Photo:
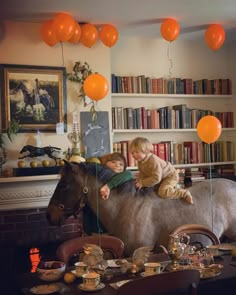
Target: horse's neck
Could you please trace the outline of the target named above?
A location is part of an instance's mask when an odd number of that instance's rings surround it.
[[[21,88],[22,93],[25,95],[31,95],[30,91],[26,90],[23,86],[23,88]]]

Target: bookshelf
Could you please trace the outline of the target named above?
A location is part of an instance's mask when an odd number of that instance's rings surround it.
[[[234,101],[232,95],[209,95],[205,94],[201,95],[195,94],[167,94],[127,93],[112,93],[112,107],[133,108],[145,107],[147,109],[156,109],[168,106],[172,107],[173,105],[186,104],[191,109],[207,109],[216,112],[229,112],[229,110],[234,110]],[[113,143],[128,141],[138,136],[143,136],[148,138],[152,142],[172,141],[175,142],[196,141],[201,142],[198,137],[196,128],[177,128],[161,129],[112,129],[112,133]],[[232,141],[234,146],[233,156],[233,160],[228,161],[224,161],[193,163],[187,163],[173,164],[177,168],[202,167],[229,165],[234,165],[236,168],[235,141],[236,130],[235,126],[230,128],[222,128],[222,133],[219,139],[221,141]],[[129,167],[128,169],[134,170],[138,168],[134,167]]]
[[[230,99],[234,96],[230,95],[210,95],[206,94],[202,95],[194,94],[162,94],[136,93],[112,93],[112,98],[128,98],[126,97],[143,98],[147,97],[150,98],[161,98],[168,99],[168,98],[172,99],[181,98],[181,99],[190,98],[196,99],[197,98],[203,99],[207,98],[212,99],[222,99],[222,98],[226,99]]]

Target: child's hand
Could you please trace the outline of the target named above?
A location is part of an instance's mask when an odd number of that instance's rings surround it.
[[[137,189],[141,189],[143,187],[141,183],[137,180],[136,179],[135,185]]]
[[[100,194],[102,199],[105,200],[107,200],[109,198],[110,190],[108,186],[108,185],[105,184],[100,190]]]

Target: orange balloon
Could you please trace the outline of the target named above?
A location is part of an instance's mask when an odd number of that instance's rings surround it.
[[[59,41],[68,41],[73,36],[75,29],[75,22],[73,18],[69,14],[63,13],[59,13],[55,18],[53,24],[53,28]]]
[[[176,39],[178,36],[180,32],[180,27],[177,21],[173,19],[166,19],[161,25],[160,29],[162,37],[166,40],[168,41],[172,41]]]
[[[85,46],[90,48],[91,47],[95,44],[98,38],[98,32],[95,26],[89,23],[88,24],[84,24],[81,28],[81,33],[80,42]]]
[[[118,32],[116,28],[112,25],[108,24],[107,25],[103,25],[103,26],[100,33],[100,38],[104,45],[109,46],[107,47],[112,47],[118,40]]]
[[[80,40],[81,34],[81,30],[80,26],[76,21],[75,24],[75,28],[73,36],[68,40],[69,42],[75,44]]]
[[[220,136],[222,131],[222,127],[221,123],[218,118],[214,117],[216,116],[207,115],[207,116],[202,117],[199,121],[197,125],[197,131],[198,135],[203,142],[210,144],[210,143],[214,143]]]
[[[210,48],[213,50],[218,50],[223,44],[225,40],[225,33],[224,29],[221,25],[217,24],[213,25],[212,25],[206,30],[205,35],[205,41],[209,48]]]
[[[105,97],[108,92],[108,83],[105,77],[97,73],[96,73],[88,76],[84,82],[84,86],[83,84],[85,94],[90,98],[93,100],[100,100]]]
[[[42,39],[46,44],[50,46],[54,46],[58,41],[58,40],[55,33],[53,29],[53,20],[49,20],[45,22],[44,22],[41,28],[41,35]]]

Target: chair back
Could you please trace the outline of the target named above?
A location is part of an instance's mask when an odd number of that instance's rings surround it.
[[[192,237],[190,238],[195,237],[195,240],[199,242],[199,240],[201,242],[205,241],[206,245],[210,240],[213,245],[221,244],[220,243],[220,241],[218,237],[207,227],[203,225],[197,224],[185,224],[175,228],[170,234],[171,235],[182,234],[184,233],[189,235]],[[207,240],[202,238],[202,236],[206,238],[207,238]]]
[[[67,265],[72,264],[77,261],[81,261],[84,254],[83,250],[84,244],[95,244],[99,246],[103,249],[104,253],[104,259],[117,259],[123,257],[124,249],[124,243],[119,238],[111,236],[105,235],[96,234],[96,235],[81,237],[77,237],[66,241],[59,245],[56,252],[57,258],[61,261],[65,262]],[[71,263],[69,263],[70,260],[75,260]]]
[[[179,270],[173,272],[163,273],[142,278],[135,280],[130,281],[121,286],[117,291],[117,295],[128,295],[132,294],[139,295],[173,295],[175,294],[197,295],[197,288],[200,279],[200,275],[199,271],[195,270]]]

